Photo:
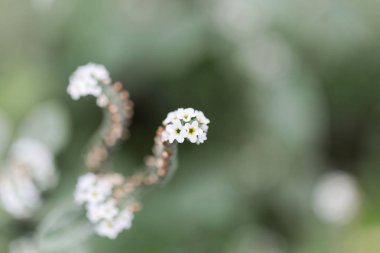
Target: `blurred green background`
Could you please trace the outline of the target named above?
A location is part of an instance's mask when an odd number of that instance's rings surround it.
[[[135,103],[135,114],[131,128],[131,138],[118,149],[114,156],[116,169],[126,175],[132,174],[142,163],[144,156],[150,153],[155,130],[168,112],[180,107],[192,107],[202,110],[211,121],[207,142],[199,146],[188,144],[180,145],[178,173],[167,186],[152,192],[143,200],[144,209],[136,215],[132,229],[124,233],[115,241],[94,236],[74,246],[70,252],[207,253],[376,253],[380,251],[380,155],[380,58],[379,1],[363,0],[319,0],[315,1],[293,0],[74,0],[0,0],[0,109],[11,119],[14,134],[32,108],[45,101],[56,100],[64,105],[70,113],[71,134],[67,136],[67,145],[56,158],[61,177],[58,187],[47,195],[43,207],[30,222],[15,221],[1,211],[0,253],[7,252],[11,240],[34,233],[50,212],[64,207],[70,200],[81,165],[86,144],[101,122],[102,114],[91,97],[72,102],[66,92],[69,77],[77,66],[92,62],[105,64],[113,79],[121,81]],[[358,197],[358,211],[344,225],[324,220],[313,207],[316,186],[323,175],[336,170],[345,172],[355,180]],[[61,233],[68,239],[74,224],[62,228]],[[329,196],[338,201],[341,196],[331,191]]]

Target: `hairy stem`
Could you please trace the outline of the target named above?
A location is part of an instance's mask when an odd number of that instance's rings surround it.
[[[122,84],[117,81],[114,85],[102,83],[102,93],[99,97],[98,100],[103,108],[104,117],[101,126],[97,132],[91,143],[90,148],[85,157],[85,164],[87,169],[94,172],[98,172],[102,170],[106,161],[108,160],[110,151],[122,138],[128,136],[128,126],[130,125],[130,121],[133,114],[133,103],[129,98],[129,93],[123,89]]]

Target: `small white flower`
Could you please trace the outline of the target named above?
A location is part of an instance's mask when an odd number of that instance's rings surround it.
[[[185,128],[179,120],[175,120],[172,124],[169,124],[166,128],[168,139],[169,143],[173,143],[174,141],[175,140],[179,142],[179,143],[183,143],[186,137],[186,132]]]
[[[132,219],[133,221],[134,216],[133,212],[126,210],[122,211],[124,212],[119,213],[121,214],[117,217],[117,222],[122,229],[127,229],[131,228],[132,224]]]
[[[67,91],[72,98],[72,99],[76,100],[83,96],[92,95],[98,97],[101,95],[102,89],[99,82],[103,82],[107,83],[111,81],[110,80],[109,74],[106,68],[102,65],[91,63],[83,66],[78,67],[76,71],[71,75],[69,85]]]
[[[87,207],[87,216],[89,220],[93,223],[97,223],[101,220],[112,220],[119,212],[118,208],[116,206],[116,202],[115,200],[111,198],[104,203],[96,204],[89,204]]]
[[[176,115],[177,113],[177,117],[185,122],[187,122],[191,121],[191,119],[195,116],[195,112],[193,108],[189,108],[185,109],[182,108],[178,109]]]
[[[78,181],[76,189],[74,193],[74,199],[77,204],[89,203],[90,204],[99,203],[105,200],[112,192],[113,184],[104,178],[98,177],[95,174],[89,173],[88,174],[81,176]]]
[[[207,118],[205,116],[203,112],[196,110],[195,113],[195,117],[196,117],[199,124],[202,125],[206,125],[210,123],[210,120]]]
[[[98,183],[94,186],[89,188],[86,192],[85,199],[89,204],[93,204],[101,202],[105,200],[111,193],[112,189],[112,185],[108,185],[105,183],[101,184]]]
[[[87,200],[87,192],[95,185],[96,181],[96,175],[92,173],[88,173],[79,177],[75,192],[74,191],[74,196],[75,202],[79,205],[85,203]]]
[[[201,144],[204,143],[207,139],[207,135],[204,133],[202,133],[202,134],[198,136],[197,144]]]
[[[198,139],[198,135],[199,136],[203,134],[203,130],[199,128],[198,123],[197,121],[193,121],[190,125],[188,122],[185,126],[186,130],[186,136],[192,143],[196,143]]]
[[[115,221],[109,220],[104,220],[97,225],[95,229],[96,233],[101,236],[107,237],[110,239],[116,239],[118,235],[122,230],[121,226],[118,224],[116,220]]]
[[[178,120],[177,113],[175,112],[170,112],[167,116],[165,120],[163,122],[165,125],[171,123],[176,120]]]

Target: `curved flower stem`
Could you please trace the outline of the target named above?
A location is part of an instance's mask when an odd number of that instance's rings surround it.
[[[98,105],[103,108],[104,115],[102,124],[97,133],[90,144],[90,148],[85,157],[85,161],[86,169],[90,171],[97,172],[102,170],[111,150],[123,137],[127,137],[129,135],[127,128],[130,124],[131,117],[133,116],[133,103],[129,98],[129,93],[123,89],[121,82],[117,82],[112,85],[108,83],[101,83],[102,93],[98,99]]]
[[[156,187],[164,185],[169,182],[175,173],[177,168],[177,161],[178,143],[171,143],[162,141],[162,134],[164,130],[162,126],[157,129],[156,134],[154,139],[153,154],[145,158],[145,168],[128,177],[123,185],[123,192],[122,196],[133,196],[134,202],[140,196],[146,193]],[[141,207],[139,202],[135,202],[136,206],[132,206],[133,211],[138,211]]]

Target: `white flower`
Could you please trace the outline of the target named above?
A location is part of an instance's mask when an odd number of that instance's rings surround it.
[[[207,138],[208,125],[210,121],[201,111],[195,110],[192,108],[180,108],[172,113],[171,111],[163,122],[165,128],[162,134],[162,141],[172,143],[176,141],[179,143],[183,143],[185,139],[188,139],[190,142],[200,144],[204,142]]]
[[[204,133],[202,133],[202,134],[198,136],[197,144],[201,144],[204,143],[207,139],[207,135]]]
[[[92,95],[98,97],[101,95],[102,89],[99,82],[103,82],[107,83],[110,82],[110,78],[109,73],[106,68],[102,65],[91,63],[83,66],[78,67],[76,71],[71,75],[69,85],[67,91],[72,98],[72,99],[76,100],[83,96]]]
[[[195,117],[196,117],[199,124],[202,125],[206,125],[210,123],[210,120],[207,118],[205,116],[203,112],[196,110],[195,113]]]
[[[112,190],[112,184],[108,183],[110,182],[103,181],[99,181],[101,182],[97,182],[95,185],[91,187],[86,191],[86,195],[85,199],[88,203],[93,204],[98,203],[103,201],[111,194]]]
[[[170,123],[176,120],[178,120],[177,113],[178,112],[170,112],[167,116],[167,117],[163,122],[165,125]]]
[[[78,205],[81,204],[85,203],[87,200],[87,192],[88,192],[90,188],[94,186],[96,181],[96,175],[92,173],[88,173],[84,175],[83,175],[80,177],[79,177],[75,192],[74,193],[74,197],[75,201]]]
[[[129,229],[132,225],[132,221],[134,217],[134,216],[133,212],[126,210],[122,211],[117,219],[118,224],[120,225],[122,229]]]
[[[166,128],[168,139],[169,143],[173,143],[174,141],[175,140],[179,142],[179,143],[183,143],[185,138],[186,138],[186,132],[185,128],[179,120],[175,120],[172,124],[169,124]]]
[[[197,121],[193,121],[190,125],[188,122],[185,126],[186,130],[186,135],[187,139],[189,139],[191,143],[196,143],[198,139],[198,135],[199,136],[203,134],[203,130],[199,128],[198,123]]]
[[[87,203],[92,204],[99,203],[105,200],[109,196],[110,196],[112,192],[113,184],[106,179],[99,177],[91,173],[89,173],[80,177],[78,181],[76,189],[74,193],[74,198],[76,203],[79,204]]]
[[[195,116],[195,112],[194,109],[190,108],[185,109],[181,108],[179,109],[178,109],[176,114],[178,119],[180,119],[184,121],[184,122],[188,122]]]
[[[112,220],[106,220],[102,221],[97,225],[95,229],[98,235],[107,237],[110,239],[116,239],[119,233],[125,230],[130,228],[132,224],[132,221],[134,217],[133,213],[127,210],[121,212],[119,216]]]
[[[95,229],[96,233],[101,236],[107,237],[110,239],[115,239],[122,230],[122,228],[119,223],[115,220],[105,220],[101,222],[95,227]]]
[[[115,200],[111,198],[106,201],[106,202],[98,204],[89,204],[87,207],[87,216],[89,220],[93,223],[95,223],[101,220],[112,220],[119,212],[118,208],[116,206],[116,202]]]

